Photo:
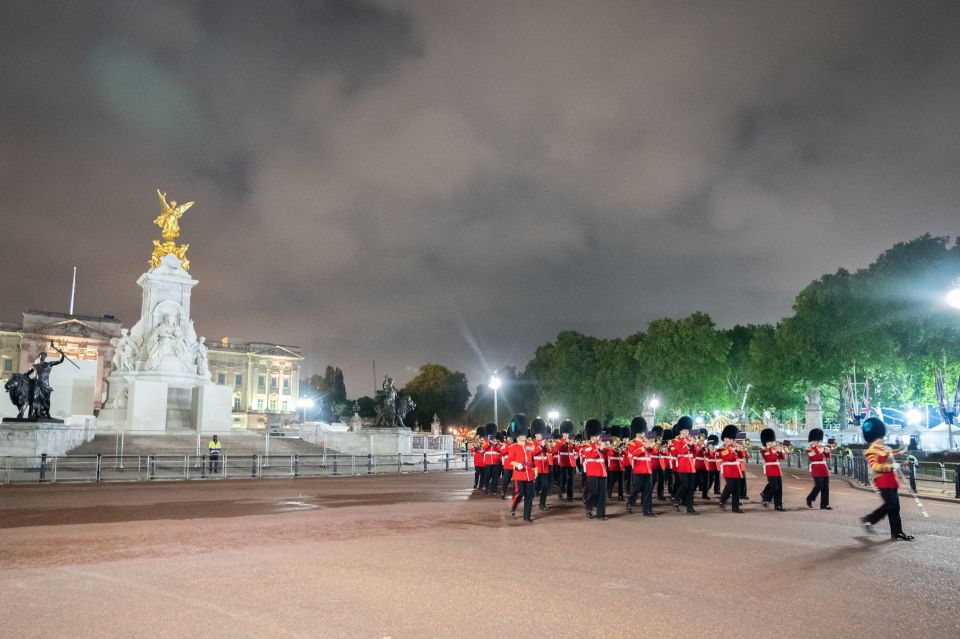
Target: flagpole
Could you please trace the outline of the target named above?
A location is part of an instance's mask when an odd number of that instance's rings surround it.
[[[69,315],[73,316],[74,312],[74,308],[76,285],[76,280],[77,268],[75,265],[73,268],[73,274],[71,291],[69,311]]]

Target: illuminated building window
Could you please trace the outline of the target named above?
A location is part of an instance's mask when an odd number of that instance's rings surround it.
[[[271,411],[275,411],[276,409],[276,399],[271,398],[269,402],[269,410]]]
[[[264,399],[260,396],[257,400],[257,410],[262,411],[264,408]]]
[[[12,372],[13,368],[13,363],[12,359],[3,358],[3,372]]]
[[[233,410],[235,411],[239,411],[241,406],[241,398],[238,396],[234,396],[233,406]]]
[[[235,387],[241,387],[243,382],[243,376],[239,374],[238,374],[236,375],[235,376]]]
[[[258,388],[261,392],[265,389],[266,381],[266,377],[263,375],[259,375],[258,378]]]
[[[218,373],[217,376],[217,384],[220,385],[225,385],[226,375],[225,373]]]

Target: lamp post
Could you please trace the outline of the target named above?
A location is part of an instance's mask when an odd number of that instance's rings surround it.
[[[490,379],[488,386],[494,393],[494,421],[497,425],[499,431],[498,410],[498,390],[501,386],[501,380],[495,371]]]
[[[559,417],[559,413],[555,410],[551,410],[547,416],[550,422],[551,429],[553,429],[555,422]]]
[[[660,405],[660,401],[655,395],[650,399],[649,404],[650,407],[653,411],[653,426],[657,425],[656,424],[656,411]]]
[[[314,404],[313,400],[309,398],[301,398],[297,400],[297,406],[302,409],[302,422],[306,422],[306,412],[307,408],[312,408]]]

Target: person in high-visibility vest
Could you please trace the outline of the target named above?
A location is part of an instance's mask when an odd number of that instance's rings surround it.
[[[218,435],[214,435],[208,445],[209,463],[209,473],[214,473],[219,472],[219,459],[221,451],[221,444],[218,439]]]

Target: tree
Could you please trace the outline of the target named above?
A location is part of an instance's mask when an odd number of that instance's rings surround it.
[[[310,377],[309,384],[314,390],[318,396],[329,402],[331,400],[338,405],[347,403],[347,394],[342,370],[328,365],[326,367],[324,375],[314,375]]]
[[[708,314],[698,312],[680,320],[662,319],[651,322],[646,333],[635,349],[635,356],[641,368],[641,393],[645,396],[657,394],[664,403],[662,410],[678,415],[695,411],[709,411],[725,404],[729,395],[726,387],[730,369],[727,359],[731,346],[730,338],[716,328]]]
[[[401,392],[410,395],[417,407],[405,420],[408,424],[417,421],[422,425],[431,423],[435,413],[443,423],[451,423],[462,419],[465,406],[470,396],[466,377],[463,373],[451,371],[442,365],[434,364],[427,364],[420,368],[420,373],[404,387]]]
[[[600,416],[595,401],[594,387],[598,372],[595,351],[598,340],[573,331],[564,331],[559,334],[554,342],[545,344],[537,348],[533,359],[527,365],[523,375],[539,390],[540,405],[557,410],[565,417],[569,416],[576,422]]]

